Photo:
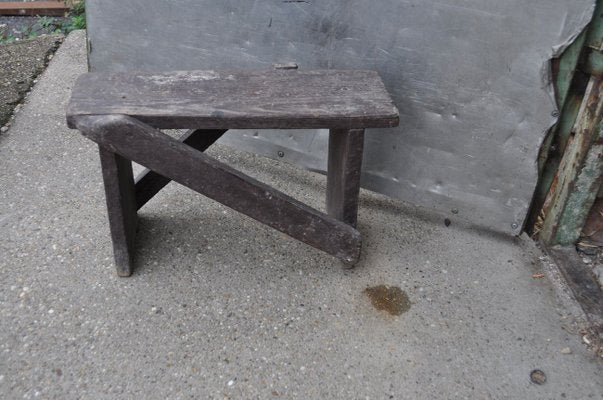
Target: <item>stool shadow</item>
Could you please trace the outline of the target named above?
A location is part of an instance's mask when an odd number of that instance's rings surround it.
[[[284,267],[295,266],[302,262],[305,268],[315,268],[326,263],[338,265],[339,261],[332,257],[268,227],[252,219],[234,211],[228,211],[226,216],[220,209],[206,212],[179,211],[177,215],[148,214],[140,213],[134,264],[134,274],[142,274],[151,273],[157,269],[167,266],[174,269],[197,269],[201,267],[209,273],[218,265],[231,264],[243,264],[250,268],[261,267],[268,254]]]

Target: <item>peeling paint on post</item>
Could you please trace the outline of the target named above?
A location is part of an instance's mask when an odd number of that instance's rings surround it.
[[[530,225],[534,226],[534,234],[538,233],[541,240],[550,245],[560,244],[565,245],[574,244],[579,238],[584,224],[598,192],[603,171],[603,144],[601,140],[602,88],[603,14],[603,0],[598,0],[589,26],[566,51],[559,61],[553,63],[553,70],[556,71],[557,99],[564,109],[555,130],[545,142],[539,158],[540,176],[539,184],[534,196]]]
[[[585,79],[575,79],[579,62],[584,46],[588,30],[584,30],[558,59],[552,60],[552,67],[555,77],[555,91],[557,103],[561,109],[561,113],[556,125],[549,131],[541,147],[538,158],[539,180],[532,202],[532,209],[528,226],[531,227],[535,225],[541,209],[543,209],[549,192],[554,189],[554,181],[566,146],[577,117],[584,94],[585,89],[582,83]]]
[[[559,244],[574,244],[579,237],[582,228],[596,197],[600,183],[600,178],[603,171],[603,145],[597,144],[592,146],[588,153],[583,167],[578,176],[567,201],[566,211],[562,214],[559,224],[556,240]]]
[[[575,135],[568,144],[555,179],[557,181],[552,190],[547,201],[551,206],[545,218],[540,237],[546,243],[552,245],[558,244],[567,245],[575,243],[579,237],[581,230],[598,191],[603,170],[603,143],[601,143],[601,119],[603,108],[603,103],[600,96],[603,91],[603,81],[600,77],[592,76],[589,82],[585,97],[582,103],[574,129]]]

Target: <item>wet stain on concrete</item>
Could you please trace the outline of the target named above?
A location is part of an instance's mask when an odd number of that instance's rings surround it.
[[[378,310],[382,310],[387,312],[392,315],[400,315],[406,312],[410,309],[412,303],[410,301],[406,293],[398,287],[394,286],[379,285],[367,288],[364,291],[371,301],[372,305]]]

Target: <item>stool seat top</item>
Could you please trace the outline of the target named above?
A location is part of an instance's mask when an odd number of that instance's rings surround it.
[[[138,72],[110,73],[88,73],[80,76],[75,85],[67,111],[68,125],[73,129],[79,116],[121,114],[131,116],[158,129],[285,129],[310,128],[355,129],[398,126],[399,121],[398,111],[377,72],[360,70],[278,70],[256,71],[180,71],[160,73]]]

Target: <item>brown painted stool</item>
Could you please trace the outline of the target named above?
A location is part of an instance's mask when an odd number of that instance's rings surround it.
[[[76,83],[67,112],[68,124],[99,145],[109,220],[118,276],[130,276],[132,267],[138,210],[166,185],[173,180],[309,245],[326,252],[351,265],[358,261],[362,240],[356,226],[364,128],[396,127],[399,120],[398,112],[377,73],[372,71],[342,70],[273,70],[249,72],[201,71],[153,73],[84,74]],[[327,183],[327,214],[318,211],[202,153],[229,129],[306,129],[310,128],[330,129]],[[177,141],[158,129],[193,129]],[[135,180],[133,176],[131,160],[148,168]]]

